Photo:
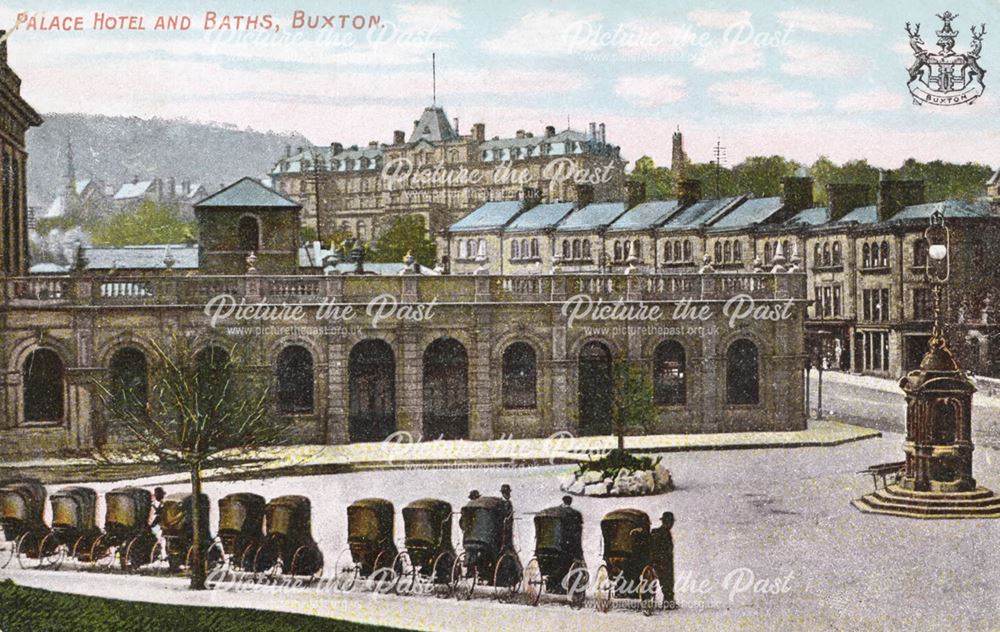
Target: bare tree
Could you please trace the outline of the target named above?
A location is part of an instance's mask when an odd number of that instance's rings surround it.
[[[221,465],[244,450],[279,443],[288,424],[283,417],[271,414],[268,379],[252,369],[243,347],[235,344],[228,348],[210,345],[200,349],[197,338],[177,333],[172,336],[167,346],[152,342],[153,354],[149,369],[148,388],[143,388],[144,375],[120,375],[99,381],[101,397],[112,416],[129,437],[119,448],[132,458],[154,458],[164,464],[187,466],[191,479],[193,536],[190,589],[205,590],[206,570],[203,556],[209,543],[202,542],[200,493],[202,489],[202,472],[209,467]]]

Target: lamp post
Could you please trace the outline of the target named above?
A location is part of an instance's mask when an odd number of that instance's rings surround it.
[[[950,277],[950,230],[945,226],[943,213],[937,211],[931,215],[929,225],[924,232],[924,236],[927,246],[927,255],[924,274],[925,281],[931,285],[934,303],[934,319],[930,342],[931,349],[940,348],[946,344],[942,322],[942,296],[944,288]]]

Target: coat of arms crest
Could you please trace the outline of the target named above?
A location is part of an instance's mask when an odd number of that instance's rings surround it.
[[[985,86],[983,79],[986,71],[979,65],[979,58],[982,48],[982,40],[985,34],[985,24],[971,26],[972,42],[970,50],[964,54],[953,51],[959,32],[953,29],[952,22],[960,16],[947,11],[936,16],[943,21],[943,29],[936,31],[938,52],[931,52],[924,48],[924,42],[920,35],[920,23],[916,24],[914,29],[908,21],[905,28],[909,36],[909,42],[914,54],[915,60],[908,70],[909,76],[908,87],[916,105],[928,104],[946,106],[965,103],[972,104],[984,92]]]

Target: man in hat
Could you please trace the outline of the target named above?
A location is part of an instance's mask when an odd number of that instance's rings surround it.
[[[503,503],[504,527],[505,546],[512,547],[513,537],[513,524],[514,512],[511,497],[511,489],[510,485],[505,483],[501,485],[500,491]]]
[[[650,550],[651,564],[656,572],[662,590],[665,609],[674,609],[678,608],[674,595],[674,568],[673,541],[671,530],[674,523],[674,516],[672,512],[664,512],[661,516],[661,525],[651,530],[650,537]]]

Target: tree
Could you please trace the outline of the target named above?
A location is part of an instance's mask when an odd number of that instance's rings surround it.
[[[93,231],[93,244],[98,246],[146,245],[185,242],[194,239],[195,229],[194,224],[183,221],[174,207],[161,205],[151,200],[145,200],[134,212],[117,214],[98,224]]]
[[[638,364],[630,362],[622,356],[614,361],[612,368],[612,404],[611,408],[612,426],[618,438],[618,450],[624,452],[624,436],[629,427],[636,427],[647,433],[653,426],[657,416],[652,383],[649,377]]]
[[[770,156],[749,156],[733,168],[733,173],[738,182],[739,192],[752,194],[756,197],[773,197],[781,195],[782,178],[794,175],[802,165],[794,161],[788,160],[780,156],[774,155]]]
[[[227,349],[211,345],[197,352],[199,340],[179,333],[172,336],[167,347],[152,341],[153,354],[147,388],[142,388],[143,375],[123,375],[98,381],[99,395],[114,419],[132,439],[123,450],[133,457],[152,457],[164,464],[187,466],[191,479],[193,535],[190,589],[204,590],[206,576],[203,554],[210,543],[202,541],[199,497],[202,489],[202,473],[205,468],[225,462],[225,454],[280,442],[287,425],[286,417],[272,417],[269,403],[267,378],[252,370],[249,358],[244,355],[245,345],[233,345]]]
[[[674,187],[672,171],[666,167],[657,167],[650,156],[642,156],[636,162],[633,170],[628,179],[633,181],[642,182],[645,186],[646,198],[652,200],[666,200],[674,197]]]
[[[432,266],[436,260],[437,254],[436,244],[428,238],[423,215],[415,214],[398,218],[394,223],[373,245],[367,259],[372,262],[395,263],[402,262],[408,252],[421,264],[427,266]]]

